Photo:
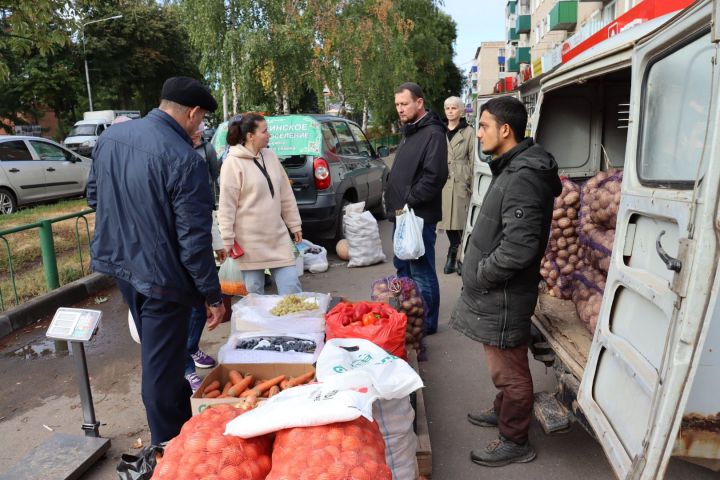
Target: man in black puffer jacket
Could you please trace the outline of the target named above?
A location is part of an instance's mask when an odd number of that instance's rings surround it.
[[[499,427],[500,436],[483,450],[470,453],[473,462],[486,466],[500,466],[516,462],[528,462],[535,458],[535,453],[528,441],[528,432],[533,406],[533,385],[528,363],[528,344],[530,337],[531,318],[537,301],[540,263],[548,242],[554,199],[562,191],[557,165],[552,156],[530,138],[524,138],[527,121],[527,113],[522,103],[511,97],[498,97],[482,106],[478,131],[483,153],[492,155],[490,166],[493,176],[466,248],[462,270],[463,290],[451,317],[451,326],[468,337],[483,344],[491,377],[499,392],[492,407],[480,413],[468,415],[468,420],[475,425]]]
[[[425,334],[432,334],[437,331],[440,299],[439,286],[435,265],[436,224],[442,219],[442,191],[448,176],[448,167],[447,163],[448,147],[444,124],[434,112],[425,110],[423,92],[419,85],[412,83],[404,83],[395,90],[395,105],[402,124],[403,139],[396,153],[392,169],[385,187],[384,196],[388,218],[394,222],[397,210],[402,210],[405,204],[414,210],[415,214],[424,220],[422,236],[426,254],[415,260],[403,260],[393,257],[398,276],[409,277],[417,283],[428,310],[425,326]]]

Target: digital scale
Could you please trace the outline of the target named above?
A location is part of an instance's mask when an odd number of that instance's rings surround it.
[[[101,438],[99,432],[100,423],[96,420],[89,380],[84,344],[90,341],[95,334],[102,316],[102,311],[61,307],[56,312],[46,334],[47,338],[69,341],[74,360],[83,413],[83,423],[81,428],[85,432],[85,436],[62,433],[54,433],[52,437],[31,451],[8,471],[0,475],[0,480],[73,480],[78,478],[84,473],[110,449],[110,439]]]

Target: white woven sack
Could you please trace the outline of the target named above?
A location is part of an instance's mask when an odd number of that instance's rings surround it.
[[[348,267],[356,267],[372,265],[386,261],[386,257],[382,249],[382,244],[379,233],[379,227],[377,221],[370,212],[364,210],[365,202],[351,204],[346,206],[343,218],[344,235],[348,243],[350,261],[348,263]]]

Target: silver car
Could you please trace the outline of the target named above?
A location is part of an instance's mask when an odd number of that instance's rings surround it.
[[[84,194],[91,165],[91,160],[67,149],[52,140],[29,136],[0,136],[0,214],[7,214],[15,212],[19,206],[67,197],[79,196]]]

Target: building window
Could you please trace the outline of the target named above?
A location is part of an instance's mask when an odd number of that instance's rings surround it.
[[[504,73],[505,71],[505,64],[500,64],[499,67],[499,71],[500,73]]]
[[[617,0],[613,0],[607,4],[603,9],[603,23],[607,24],[613,21],[617,16]]]

